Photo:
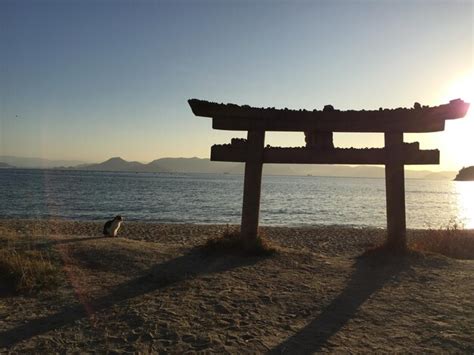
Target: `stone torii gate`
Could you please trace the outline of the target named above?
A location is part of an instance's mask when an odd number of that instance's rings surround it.
[[[231,144],[213,145],[211,149],[211,161],[245,162],[244,189],[241,228],[241,237],[246,238],[256,238],[258,229],[262,173],[263,163],[324,164],[370,164],[385,165],[387,224],[387,246],[396,249],[406,249],[406,225],[404,175],[404,164],[439,164],[439,150],[419,150],[419,143],[403,143],[403,133],[421,133],[443,131],[445,126],[445,120],[464,117],[470,105],[459,99],[451,101],[447,104],[434,107],[422,106],[416,102],[413,108],[381,109],[372,111],[336,110],[328,104],[322,111],[315,110],[311,111],[268,108],[254,108],[246,105],[222,104],[194,99],[190,99],[189,104],[195,116],[211,117],[213,129],[247,131],[247,139],[232,139]],[[384,132],[385,148],[371,148],[357,149],[334,148],[332,140],[333,132]],[[305,133],[306,147],[285,148],[264,146],[265,131],[300,131]]]

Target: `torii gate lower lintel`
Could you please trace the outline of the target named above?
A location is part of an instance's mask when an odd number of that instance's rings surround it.
[[[258,230],[262,173],[263,163],[326,164],[374,164],[385,165],[386,198],[387,208],[387,243],[391,248],[406,249],[406,226],[404,176],[404,164],[439,164],[439,150],[419,150],[419,143],[403,143],[403,133],[418,133],[444,131],[445,120],[464,117],[470,105],[459,99],[451,101],[447,104],[434,107],[422,106],[415,102],[414,108],[382,109],[371,111],[339,111],[328,105],[321,111],[314,111],[265,108],[255,108],[230,104],[220,104],[194,99],[190,99],[189,103],[195,116],[211,117],[213,129],[248,131],[246,139],[232,139],[231,144],[211,146],[211,161],[245,162],[244,188],[241,227],[241,235],[245,238],[256,238]],[[333,147],[332,139],[333,132],[384,132],[384,148],[346,149]],[[305,133],[306,147],[284,148],[265,146],[265,131],[300,131]]]

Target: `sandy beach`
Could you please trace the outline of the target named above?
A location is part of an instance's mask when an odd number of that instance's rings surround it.
[[[229,226],[221,225],[160,224],[125,222],[117,238],[104,238],[101,234],[102,222],[0,220],[1,246],[20,241],[34,248],[48,248],[54,252],[62,266],[64,281],[56,290],[33,296],[2,294],[0,300],[0,352],[99,352],[242,353],[387,352],[431,352],[472,353],[474,349],[474,260],[457,260],[429,253],[383,260],[359,256],[368,248],[384,241],[384,230],[331,227],[292,228],[278,227],[262,228],[270,241],[280,249],[276,255],[268,257],[246,257],[235,255],[205,255],[198,248],[209,238],[221,235]],[[409,230],[409,240],[421,238],[424,232]]]

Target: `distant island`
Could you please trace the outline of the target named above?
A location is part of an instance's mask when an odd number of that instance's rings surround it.
[[[474,166],[469,166],[471,167],[463,167],[458,173],[454,179],[456,181],[474,181]]]

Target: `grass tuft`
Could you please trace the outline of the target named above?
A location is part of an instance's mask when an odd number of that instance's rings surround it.
[[[381,262],[385,261],[389,261],[395,258],[396,259],[407,257],[415,257],[420,255],[419,251],[414,250],[410,248],[396,248],[389,244],[385,243],[380,245],[375,246],[368,249],[359,257],[362,258],[369,258],[375,260],[381,261]]]
[[[23,294],[35,294],[41,291],[51,290],[59,285],[62,278],[62,272],[60,266],[54,263],[49,253],[37,250],[18,250],[12,247],[0,250],[0,286],[4,292]]]
[[[464,230],[461,225],[455,223],[451,223],[443,229],[434,229],[414,231],[408,240],[408,247],[403,249],[397,249],[390,245],[384,244],[366,250],[361,256],[366,257],[412,256],[418,253],[436,253],[453,259],[474,260],[474,235],[472,231]]]
[[[409,245],[414,250],[437,253],[451,258],[458,259],[470,260],[474,259],[474,235],[457,224],[451,224],[444,229],[423,231],[420,235],[413,238]]]
[[[274,254],[278,251],[277,248],[270,243],[264,233],[260,231],[256,238],[242,238],[240,231],[227,229],[221,236],[208,239],[201,249],[206,253],[211,254],[235,254],[247,256],[269,256]]]

